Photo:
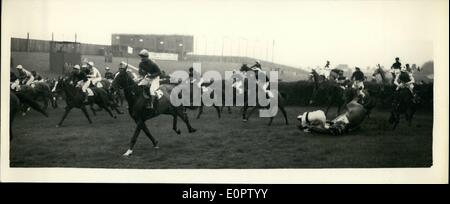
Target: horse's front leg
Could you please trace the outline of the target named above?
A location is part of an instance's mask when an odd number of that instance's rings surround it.
[[[247,116],[246,115],[248,107],[249,106],[244,105],[242,108],[242,119],[245,123],[247,120]]]
[[[88,119],[90,125],[91,123],[92,125],[92,122],[85,106],[81,106],[80,108],[87,119]]]
[[[60,121],[56,126],[56,127],[60,127],[67,116],[72,108],[74,107],[71,106],[66,106],[65,109],[65,111],[63,115],[61,120]]]
[[[259,108],[256,106],[254,107],[250,110],[250,111],[247,116],[246,121],[248,121],[253,112]]]
[[[218,116],[219,120],[221,117],[221,111],[219,107],[215,105],[212,106],[216,109]]]
[[[172,116],[173,116],[173,130],[178,134],[182,133],[181,132],[177,127],[177,120],[178,116],[175,112]]]
[[[196,119],[199,119],[201,115],[203,112],[203,102],[199,107],[198,113]]]
[[[137,139],[141,130],[142,130],[142,126],[137,122],[137,125],[133,135],[131,139],[130,140],[129,149],[122,155],[125,156],[130,156],[133,152],[134,147],[137,141]]]
[[[89,104],[91,111],[92,111],[94,116],[96,116],[96,111],[93,106],[95,104],[91,103]]]
[[[175,108],[175,111],[176,113],[185,123],[188,129],[189,133],[197,132],[196,131],[196,129],[192,128],[192,126],[190,124],[187,113],[185,112],[184,111],[182,107],[178,108]]]
[[[145,121],[142,121],[140,124],[140,125],[142,128],[142,129],[148,138],[152,141],[153,145],[153,147],[157,149],[159,148],[158,143],[159,143],[151,134],[145,123]]]

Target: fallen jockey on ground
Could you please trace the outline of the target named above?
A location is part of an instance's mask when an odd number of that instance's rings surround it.
[[[373,108],[374,104],[370,103],[363,105],[357,102],[359,97],[355,97],[355,99],[350,102],[346,105],[346,111],[342,114],[338,116],[334,119],[330,121],[326,120],[325,113],[321,110],[314,111],[310,112],[306,112],[298,116],[297,118],[299,121],[298,128],[306,132],[312,132],[324,134],[341,135],[349,132],[355,129],[359,128],[362,123],[367,116],[367,113]]]

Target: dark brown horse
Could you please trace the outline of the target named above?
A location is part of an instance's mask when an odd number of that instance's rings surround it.
[[[413,103],[413,96],[411,92],[408,88],[404,87],[395,92],[393,98],[391,113],[389,120],[389,122],[393,125],[392,129],[395,130],[398,125],[400,121],[400,117],[402,114],[405,115],[405,118],[408,123],[408,126],[411,126],[413,116],[416,111],[417,107],[417,103]]]
[[[152,142],[154,147],[159,149],[158,142],[151,134],[145,123],[149,119],[156,117],[162,114],[173,115],[173,130],[178,134],[182,133],[177,126],[177,118],[180,117],[185,123],[190,134],[196,131],[196,129],[192,128],[187,115],[183,106],[175,106],[171,103],[170,96],[172,89],[177,85],[169,84],[161,84],[160,91],[164,94],[161,98],[157,100],[157,104],[155,104],[156,110],[146,108],[147,99],[143,96],[143,88],[147,89],[149,87],[139,87],[125,70],[121,70],[113,81],[112,86],[116,89],[120,88],[124,90],[125,97],[128,103],[128,110],[130,115],[137,125],[134,133],[131,139],[129,148],[123,156],[127,156],[131,155],[136,142],[142,129],[146,135]]]
[[[247,122],[254,111],[261,109],[269,110],[269,105],[261,105],[259,102],[258,91],[265,93],[265,90],[257,83],[253,86],[249,86],[249,83],[253,83],[252,80],[249,81],[247,76],[241,75],[243,74],[235,73],[241,76],[234,76],[236,80],[233,84],[239,83],[238,88],[234,90],[233,96],[237,98],[238,97],[243,97],[244,103],[242,109],[242,121]],[[276,90],[272,90],[273,97],[277,97],[278,102],[277,107],[282,113],[284,117],[286,126],[288,123],[287,114],[284,107],[286,103],[285,101],[285,97],[280,93]],[[271,117],[268,124],[269,126],[272,124],[273,120],[276,115],[276,112],[275,115]],[[251,71],[246,71],[249,76],[255,74],[255,73]],[[267,100],[274,100],[269,98],[269,97],[266,93],[265,98]],[[249,103],[250,99],[255,100],[254,104]],[[252,108],[248,114],[247,116],[247,109]],[[233,103],[235,100],[233,98]],[[265,99],[260,99],[263,100]]]
[[[16,115],[20,112],[21,105],[25,104],[37,111],[41,113],[45,116],[48,117],[48,115],[46,111],[36,102],[30,97],[20,92],[13,93],[11,90],[10,95],[10,122],[9,126],[10,130],[10,140],[12,140],[13,136],[12,129],[12,125]]]
[[[94,96],[88,97],[88,101],[86,103],[84,94],[81,89],[82,88],[77,87],[73,84],[71,84],[69,78],[63,77],[58,80],[55,87],[55,91],[63,91],[65,95],[66,104],[65,111],[60,121],[56,127],[60,127],[65,119],[69,113],[71,109],[76,108],[80,108],[88,120],[91,125],[92,122],[88,113],[85,106],[89,105],[95,116],[96,113],[93,107],[94,102],[96,104],[101,108],[107,111],[111,117],[116,118],[116,116],[111,112],[110,107],[113,108],[115,107],[109,98],[105,90],[101,88],[91,87],[91,89],[94,93]],[[115,110],[120,114],[119,110]]]
[[[54,109],[58,106],[57,105],[52,94],[50,86],[45,82],[34,82],[34,86],[26,85],[22,85],[20,86],[20,90],[19,92],[25,94],[23,95],[27,95],[31,99],[35,101],[42,101],[43,103],[43,108],[46,110],[48,107],[49,101]],[[24,115],[26,112],[29,108],[28,104],[22,104],[22,108]]]
[[[311,75],[314,81],[314,88],[312,96],[310,102],[310,104],[315,104],[319,97],[324,97],[325,99],[325,103],[327,106],[325,113],[327,115],[330,108],[335,105],[337,108],[337,112],[336,116],[340,114],[341,107],[344,105],[346,100],[344,90],[342,87],[335,82],[326,80],[321,76],[319,76],[317,72],[314,70],[312,70]]]

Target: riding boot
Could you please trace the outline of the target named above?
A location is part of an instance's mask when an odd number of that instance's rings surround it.
[[[417,104],[419,102],[417,94],[413,93],[413,101],[412,99],[413,103]]]
[[[146,109],[153,109],[153,100],[154,96],[153,98],[151,95],[149,99],[146,99]]]
[[[151,96],[151,100],[152,108],[155,112],[156,114],[158,112],[157,97],[158,96]]]
[[[83,103],[88,103],[88,101],[89,97],[87,93],[84,94],[84,99]]]

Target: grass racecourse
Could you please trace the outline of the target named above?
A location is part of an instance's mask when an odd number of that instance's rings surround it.
[[[129,141],[135,126],[128,114],[121,115],[115,120],[102,111],[93,116],[93,124],[89,125],[81,111],[77,109],[72,110],[61,128],[55,127],[62,115],[64,102],[60,102],[60,108],[49,110],[50,117],[46,118],[34,111],[25,116],[18,116],[13,126],[15,137],[11,143],[10,167],[71,167],[94,168],[137,168],[164,169],[179,168],[183,169],[196,168],[308,168],[403,167],[428,167],[432,165],[432,134],[433,120],[432,113],[420,111],[416,114],[411,128],[403,120],[395,131],[388,130],[387,120],[389,112],[375,110],[359,131],[339,137],[300,132],[296,127],[296,116],[303,111],[314,110],[319,107],[287,107],[290,125],[286,126],[280,113],[276,118],[272,126],[267,126],[268,118],[259,118],[256,113],[247,123],[240,120],[239,109],[234,108],[232,115],[224,112],[222,118],[218,119],[214,109],[206,107],[203,116],[198,120],[194,118],[196,111],[189,110],[190,121],[197,132],[189,134],[185,125],[179,119],[179,124],[182,134],[177,136],[172,129],[172,116],[162,116],[146,121],[150,131],[160,141],[160,148],[155,150],[149,140],[142,131],[135,147],[134,153],[129,159],[122,156],[128,147]],[[330,116],[336,112],[332,109]]]

